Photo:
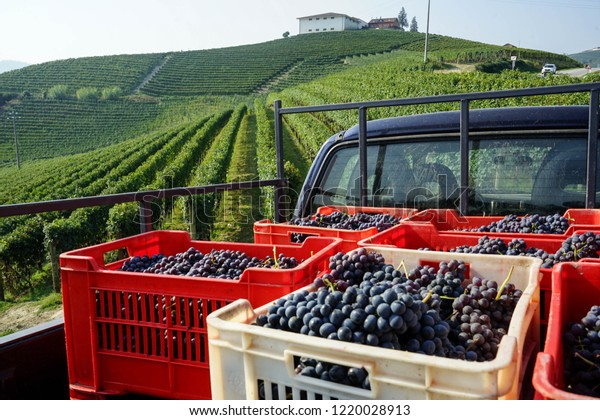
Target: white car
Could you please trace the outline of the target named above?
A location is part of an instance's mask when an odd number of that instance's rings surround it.
[[[549,73],[554,75],[555,73],[556,75],[556,65],[554,64],[545,64],[542,69],[541,71],[542,75],[545,75]]]

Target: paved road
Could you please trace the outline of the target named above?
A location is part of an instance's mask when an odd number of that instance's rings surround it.
[[[565,70],[557,71],[558,74],[566,74],[575,77],[580,77],[585,75],[591,72],[598,72],[600,71],[600,67],[595,67],[597,68],[593,68],[589,71],[583,68],[569,69]]]

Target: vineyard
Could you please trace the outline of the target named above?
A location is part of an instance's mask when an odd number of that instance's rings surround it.
[[[284,107],[420,96],[573,83],[580,82],[564,76],[541,78],[528,72],[474,73],[446,73],[437,71],[458,63],[488,63],[508,60],[515,50],[441,36],[431,37],[429,64],[422,64],[423,34],[391,31],[358,31],[296,36],[260,44],[220,49],[169,53],[137,55],[64,60],[29,67],[0,75],[0,94],[8,98],[0,112],[16,111],[14,122],[3,113],[0,128],[0,204],[6,204],[260,179],[276,178],[272,101],[281,99]],[[128,203],[109,207],[83,208],[73,211],[0,219],[0,301],[12,300],[35,287],[36,272],[54,273],[43,278],[59,292],[58,255],[63,251],[139,233],[139,208]],[[154,228],[187,229],[198,239],[251,241],[252,221],[273,215],[273,188],[267,187],[257,191],[241,191],[156,201],[151,211]],[[324,139],[358,122],[356,113],[341,111],[329,113],[288,115],[284,120],[284,160],[293,198]],[[456,105],[369,110],[369,119],[452,108]],[[519,49],[520,61],[544,62],[550,53]],[[585,94],[561,97],[561,103],[586,103]],[[160,67],[136,95],[132,92],[156,66]],[[502,101],[506,104],[542,103],[539,98]],[[21,156],[21,169],[15,167],[15,133]],[[552,58],[566,66],[579,64],[562,56]],[[487,107],[500,105],[492,101],[473,105]],[[599,80],[592,75],[583,81]]]

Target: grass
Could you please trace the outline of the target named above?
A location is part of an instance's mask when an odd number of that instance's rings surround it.
[[[260,191],[257,189],[244,191],[226,191],[221,198],[216,220],[212,227],[211,239],[220,241],[237,242],[253,242],[253,221],[260,215],[258,210]],[[256,120],[254,115],[246,114],[240,124],[227,177],[227,182],[247,181],[258,178],[256,162],[256,146],[255,142],[256,132]]]
[[[12,329],[6,329],[8,330],[0,331],[0,337],[3,337],[14,333],[17,332],[16,330]]]
[[[52,292],[49,295],[42,297],[38,302],[41,310],[48,310],[57,308],[62,305],[62,297],[61,293]]]
[[[0,317],[7,316],[7,311],[17,309],[21,306],[27,306],[27,311],[31,319],[34,320],[39,318],[40,313],[57,309],[62,306],[62,297],[61,293],[54,292],[52,288],[52,281],[50,264],[41,267],[43,268],[32,276],[32,289],[27,292],[17,296],[6,293],[6,301],[0,301]],[[5,329],[0,329],[0,337],[9,335],[18,331],[11,326]]]

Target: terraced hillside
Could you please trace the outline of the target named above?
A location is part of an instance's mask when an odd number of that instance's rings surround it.
[[[92,70],[79,78],[82,68],[92,69],[98,58],[73,60],[74,69],[69,69],[69,60],[47,64],[53,72],[65,74],[64,80],[48,75],[43,64],[27,71],[0,75],[0,93],[9,98],[0,110],[17,112],[16,128],[24,163],[19,170],[14,164],[13,120],[2,118],[0,128],[0,194],[0,203],[5,204],[160,188],[268,178],[274,178],[274,140],[271,101],[281,98],[285,106],[429,95],[575,82],[565,77],[540,78],[537,74],[519,72],[458,74],[437,72],[459,62],[482,63],[504,60],[514,52],[501,47],[442,37],[431,37],[431,62],[422,64],[423,34],[387,31],[358,31],[300,36],[244,47],[175,53],[165,62],[162,54],[106,58],[110,65],[98,65],[97,80]],[[138,206],[127,204],[106,208],[81,209],[71,212],[0,220],[0,301],[32,288],[31,277],[50,261],[56,271],[58,252],[137,232]],[[272,188],[260,192],[262,199],[256,204],[257,193],[209,196],[192,203],[191,198],[157,203],[153,221],[156,228],[190,229],[198,238],[251,238],[252,220],[272,215]],[[285,119],[284,131],[286,172],[293,187],[297,187],[322,142],[332,134],[355,123],[357,116],[341,112],[328,114],[292,115]],[[129,94],[159,63],[165,63],[136,96]],[[421,107],[370,114],[370,118],[404,112],[422,112]],[[548,53],[523,51],[532,62],[545,60]],[[120,94],[103,97],[103,88],[118,87]],[[582,95],[568,98],[569,103],[585,103]],[[202,218],[202,227],[193,225]],[[219,215],[236,215],[226,219]]]
[[[29,66],[21,69],[0,74],[0,92],[21,93],[26,91],[34,95],[47,91],[57,85],[65,85],[74,91],[81,88],[88,87],[102,88],[117,87],[128,93],[135,84],[140,82],[149,71],[164,58],[164,54],[140,54],[130,55],[103,56],[61,60]]]
[[[0,111],[14,111],[18,117],[14,121],[0,118],[0,165],[14,164],[16,160],[15,137],[19,146],[20,162],[77,153],[120,142],[137,135],[209,115],[241,102],[251,104],[254,96],[293,87],[325,75],[344,71],[348,68],[388,59],[391,55],[400,55],[398,69],[428,71],[443,67],[445,63],[466,62],[478,63],[502,60],[506,62],[515,52],[506,48],[441,36],[431,36],[429,48],[431,60],[427,65],[422,64],[421,52],[424,45],[424,35],[419,33],[391,31],[351,31],[300,35],[258,44],[227,48],[158,54],[125,55],[62,60],[28,67],[0,75]],[[521,50],[519,54],[534,61],[545,61],[549,53]],[[568,58],[557,56],[552,60],[564,67]]]

